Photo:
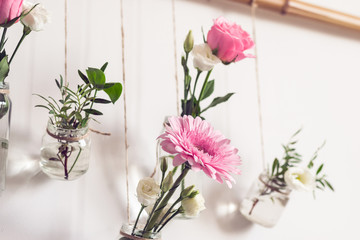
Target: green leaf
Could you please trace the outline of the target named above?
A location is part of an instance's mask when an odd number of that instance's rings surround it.
[[[276,157],[275,159],[272,166],[272,171],[271,175],[273,176],[275,172],[275,169],[278,169],[279,163],[278,159]]]
[[[321,164],[318,169],[316,173],[317,176],[321,171],[324,165],[325,164]]]
[[[0,82],[4,82],[5,78],[8,76],[9,70],[8,60],[8,56],[5,56],[0,62]]]
[[[95,103],[97,103],[106,104],[111,103],[111,101],[104,99],[100,98],[96,98],[92,101]]]
[[[228,94],[222,97],[218,97],[214,99],[208,107],[201,111],[201,113],[205,112],[208,109],[212,107],[214,107],[219,104],[227,101],[234,93],[228,93]]]
[[[108,62],[106,62],[101,68],[101,69],[104,73],[106,69],[107,68]]]
[[[333,191],[334,191],[334,189],[332,185],[326,180],[324,179],[325,184]]]
[[[208,82],[207,82],[206,86],[205,84],[203,95],[199,101],[206,99],[208,97],[213,93],[214,89],[214,82],[216,81],[212,80]]]
[[[78,69],[78,73],[80,77],[85,83],[85,84],[89,84],[89,79],[79,70]]]
[[[61,89],[61,86],[58,80],[56,78],[55,80],[56,84],[59,89]]]
[[[106,92],[110,99],[113,104],[118,100],[121,95],[122,91],[122,85],[119,83],[115,83],[112,87],[104,89],[105,93]]]
[[[104,84],[105,84],[106,80],[104,72],[99,69],[93,68],[89,68],[86,70],[89,81],[93,86],[97,89],[103,88]]]
[[[96,115],[102,115],[104,114],[99,111],[94,109],[84,109],[85,112],[89,114]]]
[[[79,112],[75,112],[75,116],[78,121],[81,121],[82,119],[82,117],[80,113]]]

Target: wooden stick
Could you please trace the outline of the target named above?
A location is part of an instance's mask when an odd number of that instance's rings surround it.
[[[289,14],[299,16],[316,20],[329,23],[351,29],[355,30],[360,31],[360,17],[355,16],[341,12],[329,9],[311,4],[303,2],[298,0],[230,0],[230,1],[247,4],[251,5],[253,1],[255,1],[258,7],[270,10],[277,11],[282,14]]]

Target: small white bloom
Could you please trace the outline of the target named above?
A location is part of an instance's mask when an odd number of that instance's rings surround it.
[[[193,60],[193,66],[197,69],[201,70],[202,71],[210,71],[217,64],[222,62],[219,58],[212,54],[212,51],[208,44],[204,43],[205,44],[195,45],[192,50]]]
[[[189,217],[194,217],[198,216],[201,211],[206,209],[205,205],[205,201],[202,195],[199,193],[193,198],[186,198],[183,200],[182,200],[181,204],[184,210],[185,215]]]
[[[160,187],[155,181],[153,178],[148,177],[139,181],[136,191],[137,191],[137,196],[138,200],[142,205],[147,206],[154,204],[156,201],[160,192]]]
[[[31,10],[31,12],[21,19],[21,21],[24,25],[28,27],[33,31],[40,31],[44,29],[44,25],[50,21],[50,17],[49,13],[46,9],[42,4],[38,4],[32,11],[31,9],[35,6],[35,4],[27,1],[24,1],[22,7],[23,13],[27,13]]]
[[[306,168],[302,168],[294,167],[293,168],[289,168],[285,173],[284,177],[286,183],[291,189],[301,191],[312,191],[315,187],[316,183],[315,182],[315,178],[311,172]]]

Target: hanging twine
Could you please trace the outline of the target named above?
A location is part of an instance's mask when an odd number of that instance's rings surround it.
[[[174,54],[174,62],[175,72],[176,90],[176,95],[177,111],[177,115],[180,116],[180,110],[179,105],[180,107],[179,96],[179,85],[178,74],[177,55],[177,51],[176,30],[176,26],[175,7],[175,0],[172,0],[172,18],[173,32],[173,36]]]
[[[64,58],[64,74],[65,86],[68,86],[67,69],[67,52],[68,38],[67,23],[68,11],[67,0],[64,0],[64,16],[65,14],[64,23],[64,34],[65,38],[64,50],[65,55]]]
[[[256,20],[255,22],[256,16],[256,11],[257,5],[256,0],[252,0],[250,4],[251,4],[251,13],[252,23],[253,37],[255,45],[254,47],[255,55],[255,72],[257,91],[258,111],[259,126],[260,132],[261,151],[261,155],[264,171],[266,168],[265,152],[264,147],[264,132],[263,127],[262,108],[261,99],[260,84],[259,75],[258,58],[259,58],[257,45],[256,28]]]
[[[122,62],[123,82],[123,89],[124,109],[124,127],[125,147],[125,160],[126,178],[126,182],[127,202],[127,215],[128,223],[130,223],[130,211],[129,190],[129,169],[128,150],[129,146],[128,144],[127,131],[127,127],[126,96],[126,91],[125,70],[125,45],[124,30],[123,9],[123,0],[120,0],[120,5],[121,11],[120,9],[121,21],[121,27],[122,47]]]

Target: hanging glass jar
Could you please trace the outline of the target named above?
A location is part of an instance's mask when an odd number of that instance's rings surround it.
[[[87,172],[90,160],[90,147],[91,143],[88,126],[77,129],[65,129],[54,125],[51,120],[49,120],[46,131],[42,139],[41,155],[40,166],[41,170],[51,178],[62,180],[75,180]]]
[[[144,232],[140,227],[134,229],[134,225],[128,224],[123,224],[120,231],[120,236],[121,234],[120,240],[143,240],[152,239],[161,240],[161,232],[154,233],[152,232]]]
[[[292,190],[285,185],[280,185],[276,181],[269,178],[268,174],[264,171],[253,184],[244,200],[241,202],[240,211],[244,217],[253,222],[269,228],[275,226],[281,216],[284,209],[288,202],[291,191]]]
[[[0,193],[5,190],[6,173],[7,159],[8,154],[9,136],[10,127],[11,113],[11,101],[9,95],[9,83],[0,82]]]

